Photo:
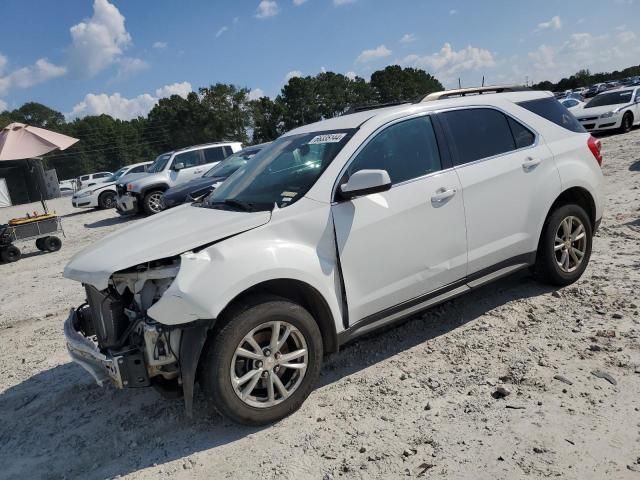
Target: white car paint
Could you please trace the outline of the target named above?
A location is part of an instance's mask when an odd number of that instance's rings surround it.
[[[285,136],[345,129],[358,129],[301,199],[271,211],[230,211],[185,205],[146,219],[114,233],[73,257],[63,272],[65,276],[104,291],[113,279],[114,273],[162,259],[179,258],[178,274],[145,315],[159,324],[189,327],[195,320],[216,319],[240,295],[265,282],[284,279],[298,281],[318,293],[330,312],[331,335],[344,340],[405,314],[460,293],[529,263],[525,258],[534,257],[545,219],[554,201],[569,187],[582,187],[595,202],[594,221],[600,221],[603,212],[602,173],[587,145],[590,134],[570,131],[516,104],[525,101],[553,98],[549,93],[526,91],[462,97],[389,107],[343,116],[300,127]],[[432,115],[436,118],[442,112],[469,107],[495,109],[519,121],[535,134],[535,142],[527,147],[434,172],[393,185],[390,189],[344,201],[337,196],[344,173],[360,150],[396,121]],[[440,144],[441,156],[447,148]]]
[[[608,131],[620,129],[625,113],[630,113],[633,117],[633,126],[640,125],[640,87],[630,87],[620,88],[603,92],[590,99],[590,102],[604,95],[622,92],[629,92],[629,102],[612,105],[605,105],[594,107],[589,107],[589,101],[580,107],[571,110],[574,115],[587,131]]]
[[[107,191],[116,194],[116,181],[129,175],[133,175],[129,172],[145,167],[151,164],[151,162],[143,162],[129,165],[119,170],[111,177],[106,178],[103,182],[82,189],[74,193],[71,200],[72,202],[72,206],[76,208],[96,208],[100,206],[99,201],[100,195]],[[113,180],[111,179],[117,177]]]

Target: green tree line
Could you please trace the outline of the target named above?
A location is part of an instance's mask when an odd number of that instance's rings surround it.
[[[389,66],[373,73],[369,82],[359,77],[352,78],[332,72],[323,72],[313,76],[291,78],[274,100],[268,97],[250,100],[250,89],[228,84],[218,83],[191,93],[185,98],[176,95],[161,99],[147,116],[127,121],[115,119],[108,115],[88,116],[67,122],[62,114],[42,104],[30,102],[15,110],[0,113],[0,129],[13,121],[50,129],[80,139],[78,143],[63,152],[55,152],[45,156],[46,168],[56,168],[60,179],[72,178],[85,173],[104,170],[113,171],[126,164],[151,160],[159,153],[196,144],[226,140],[240,141],[245,144],[260,143],[272,140],[289,130],[313,122],[343,114],[354,106],[410,100],[422,95],[443,89],[442,84],[431,75],[420,69]]]

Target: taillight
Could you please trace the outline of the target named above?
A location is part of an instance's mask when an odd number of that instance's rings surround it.
[[[591,152],[594,156],[599,165],[601,166],[602,162],[601,145],[601,141],[592,136],[590,136],[588,140],[588,146]]]

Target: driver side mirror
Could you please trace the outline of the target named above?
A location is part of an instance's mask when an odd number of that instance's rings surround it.
[[[385,170],[366,169],[355,172],[346,183],[340,186],[340,196],[344,199],[350,200],[356,197],[386,191],[390,189],[392,184],[388,172]]]
[[[178,171],[184,168],[184,163],[180,162],[176,163],[175,163],[172,168],[174,171]]]

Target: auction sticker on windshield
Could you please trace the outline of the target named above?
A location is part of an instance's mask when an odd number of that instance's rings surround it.
[[[325,134],[316,136],[307,143],[310,145],[315,144],[334,143],[338,143],[348,134],[344,133],[335,133],[331,134]]]

